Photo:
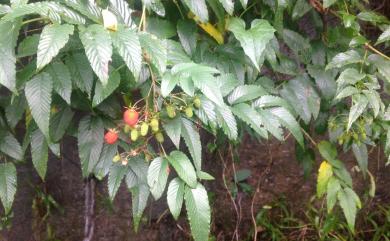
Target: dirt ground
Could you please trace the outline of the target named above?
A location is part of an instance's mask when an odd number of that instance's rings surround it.
[[[229,151],[221,154],[217,152],[213,154],[205,153],[205,167],[217,180],[205,183],[207,189],[211,192],[210,197],[212,209],[212,235],[217,240],[231,240],[235,229],[240,240],[250,240],[252,227],[251,205],[253,194],[260,179],[260,187],[254,203],[254,214],[265,205],[271,205],[274,200],[283,197],[288,205],[294,213],[302,213],[315,192],[315,171],[305,181],[303,170],[298,164],[294,154],[294,143],[291,137],[285,144],[274,141],[259,143],[246,136],[238,152],[239,161],[233,163]],[[0,233],[1,240],[12,241],[35,241],[48,240],[77,241],[82,240],[84,232],[84,184],[82,180],[78,159],[74,151],[65,151],[69,155],[59,159],[52,157],[49,161],[49,169],[46,183],[40,183],[39,179],[29,162],[18,166],[18,177],[19,187],[14,205],[14,215],[11,228]],[[143,223],[138,234],[134,233],[132,226],[130,195],[123,183],[113,204],[108,201],[106,181],[96,183],[95,196],[96,201],[95,210],[95,227],[93,240],[100,241],[154,240],[152,241],[190,240],[189,229],[183,209],[181,220],[177,224],[167,211],[164,196],[158,202],[150,202],[144,216]],[[373,202],[385,204],[390,204],[390,191],[388,187],[390,183],[389,167],[384,166],[383,157],[375,148],[370,155],[370,170],[377,179],[377,191]],[[231,187],[234,172],[243,169],[251,170],[251,175],[246,181],[252,188],[252,193],[244,192],[240,187],[234,199],[237,212],[223,182],[224,175],[228,187]],[[36,186],[48,193],[58,202],[60,209],[53,208],[46,222],[41,222],[44,215],[43,205],[34,205],[41,208],[32,208],[36,194]],[[362,194],[368,187],[361,177],[361,174],[352,172],[353,179],[358,180],[355,188]],[[354,165],[353,156],[348,153],[341,156],[350,170]],[[64,148],[76,144],[72,140],[62,146]],[[49,229],[52,234],[52,239],[47,239]],[[313,170],[317,168],[321,160],[317,160]]]

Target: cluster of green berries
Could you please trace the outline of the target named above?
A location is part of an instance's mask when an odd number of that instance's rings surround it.
[[[182,111],[188,118],[192,118],[193,116],[193,106],[198,109],[201,105],[201,99],[200,101],[199,97],[195,97],[192,101],[192,103],[190,104],[179,106],[180,105],[170,104],[166,105],[166,111],[169,118],[175,118],[176,116],[176,112],[178,111]]]

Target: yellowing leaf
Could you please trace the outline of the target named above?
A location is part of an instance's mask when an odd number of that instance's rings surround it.
[[[206,23],[201,22],[199,18],[197,16],[190,12],[188,15],[190,18],[194,19],[197,24],[207,33],[216,40],[219,45],[220,43],[220,45],[224,43],[224,39],[222,33],[216,29],[213,25],[208,22]]]
[[[320,198],[325,192],[327,188],[327,185],[329,181],[333,174],[332,166],[325,160],[321,163],[319,170],[318,169],[317,188],[317,196]]]
[[[117,31],[117,27],[118,25],[116,16],[113,13],[106,9],[104,9],[103,11],[102,9],[103,24],[105,29],[110,30],[115,32]]]

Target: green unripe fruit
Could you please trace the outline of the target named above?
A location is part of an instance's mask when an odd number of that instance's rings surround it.
[[[149,125],[145,122],[143,123],[142,124],[140,130],[140,132],[141,136],[146,136],[148,132],[149,129]]]
[[[124,127],[124,131],[125,133],[129,133],[131,129],[132,128],[128,125],[125,125]]]
[[[167,107],[166,105],[166,110],[169,118],[175,118],[176,114],[175,109],[172,105],[168,105]]]
[[[156,133],[155,136],[156,139],[159,143],[163,143],[164,141],[164,137],[162,133],[160,132]]]
[[[132,141],[135,141],[133,142],[137,141],[138,137],[138,130],[136,129],[132,129],[134,130],[131,130],[130,136]]]
[[[197,97],[195,97],[194,101],[193,99],[193,103],[195,107],[196,108],[200,108],[201,106],[201,100]]]
[[[157,119],[153,118],[152,120],[151,118],[150,125],[151,127],[153,132],[157,132],[159,129],[159,123]]]
[[[188,118],[192,118],[193,116],[193,111],[192,107],[189,106],[185,108],[185,113]]]
[[[121,158],[119,154],[118,154],[114,156],[113,161],[115,163],[121,160]]]

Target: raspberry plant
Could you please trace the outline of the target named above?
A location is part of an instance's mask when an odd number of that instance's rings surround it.
[[[390,153],[390,112],[387,95],[390,78],[390,59],[386,53],[390,38],[390,21],[384,16],[368,9],[365,1],[356,0],[290,1],[176,0],[169,1],[151,0],[64,0],[42,1],[12,0],[0,5],[0,158],[0,199],[8,216],[11,212],[12,203],[17,189],[16,165],[23,165],[22,160],[31,160],[26,154],[29,148],[32,162],[43,181],[47,172],[48,152],[61,156],[60,142],[66,137],[76,137],[83,178],[93,177],[100,180],[108,176],[109,197],[113,200],[123,179],[131,193],[134,225],[137,229],[148,199],[160,199],[166,190],[166,200],[171,214],[177,220],[184,204],[194,240],[199,241],[208,240],[211,216],[208,195],[203,183],[214,178],[202,168],[202,150],[204,146],[200,138],[200,130],[204,130],[228,141],[238,141],[245,130],[258,139],[276,138],[282,142],[291,134],[297,141],[297,154],[307,174],[313,166],[313,148],[317,148],[324,160],[319,168],[317,188],[318,199],[326,194],[327,209],[330,213],[336,204],[340,205],[350,228],[353,232],[356,213],[362,204],[354,190],[351,175],[336,153],[352,150],[362,174],[374,180],[368,169],[368,147],[382,145],[388,158]],[[315,133],[327,136],[329,140],[316,143],[310,136]],[[379,34],[366,34],[367,25],[373,26]],[[175,148],[168,153],[164,148],[169,141]],[[24,138],[16,135],[16,129],[23,129]],[[301,21],[310,22],[310,30],[302,26]]]

